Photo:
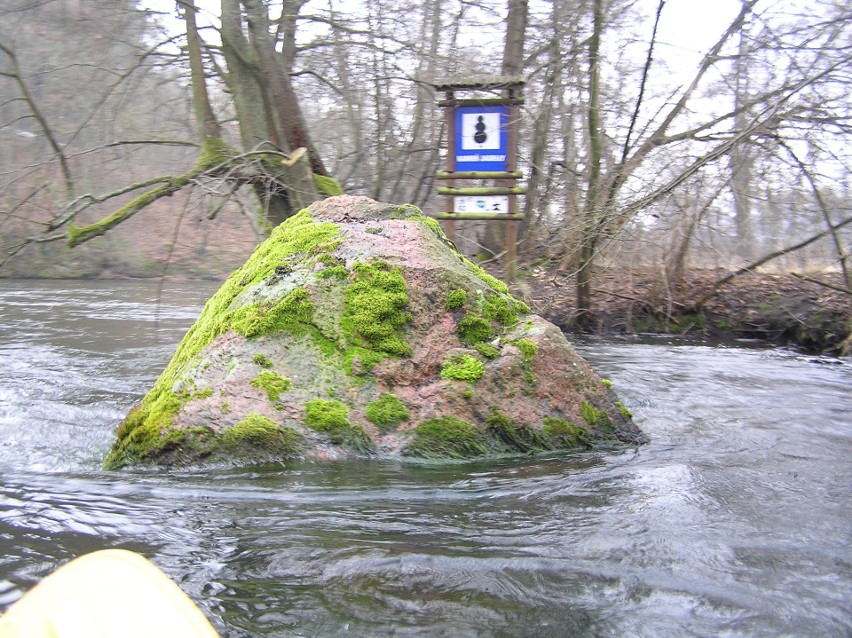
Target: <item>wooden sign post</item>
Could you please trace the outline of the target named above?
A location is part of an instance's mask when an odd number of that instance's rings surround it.
[[[438,173],[436,179],[444,181],[445,185],[438,188],[438,194],[446,195],[447,211],[435,214],[436,218],[444,221],[448,238],[455,240],[455,220],[482,220],[507,222],[505,274],[508,281],[514,281],[516,265],[517,221],[523,220],[523,214],[518,212],[517,196],[526,194],[526,188],[517,183],[523,174],[517,170],[518,124],[518,106],[524,103],[521,92],[525,79],[516,77],[494,77],[475,80],[449,80],[436,84],[435,89],[445,92],[445,99],[438,104],[445,108],[448,139],[446,171]],[[461,91],[500,91],[501,97],[458,99],[455,94]],[[495,186],[460,187],[455,184],[459,180],[494,180]]]

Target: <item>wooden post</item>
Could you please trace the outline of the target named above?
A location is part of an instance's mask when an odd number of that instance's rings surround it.
[[[455,132],[455,113],[453,107],[449,107],[445,109],[446,119],[446,124],[448,139],[448,146],[446,166],[447,172],[451,174],[455,172],[456,163]],[[445,222],[445,229],[447,237],[451,242],[455,243],[455,223],[452,219]],[[454,211],[454,196],[447,194],[447,211]],[[446,93],[446,101],[451,104],[454,102],[454,92],[448,90]],[[451,187],[455,187],[455,180],[447,180],[447,185]]]
[[[507,130],[507,159],[506,168],[507,172],[513,172],[517,170],[517,146],[518,108],[513,102],[514,92],[511,88],[507,90],[509,100]],[[515,283],[517,258],[516,252],[517,238],[517,221],[507,221],[506,236],[506,255],[505,276],[508,283]],[[508,213],[513,216],[518,210],[516,194],[512,193],[508,195]],[[516,179],[509,179],[504,182],[507,187],[514,188],[517,184]]]

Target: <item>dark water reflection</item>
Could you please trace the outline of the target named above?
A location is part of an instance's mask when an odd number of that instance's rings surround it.
[[[224,636],[848,636],[852,630],[852,508],[850,504],[852,433],[852,375],[848,364],[799,356],[789,351],[589,341],[578,346],[602,375],[609,378],[652,441],[642,449],[520,461],[440,467],[409,466],[392,463],[308,464],[194,472],[101,472],[98,464],[111,443],[114,426],[154,380],[210,291],[193,286],[170,287],[157,307],[154,285],[4,282],[0,290],[0,609],[56,567],[79,554],[106,547],[127,547],[148,556],[199,603]]]

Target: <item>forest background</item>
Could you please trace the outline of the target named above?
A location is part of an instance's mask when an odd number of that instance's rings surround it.
[[[800,333],[821,321],[819,345],[836,345],[849,333],[850,161],[850,84],[852,80],[852,7],[841,0],[726,0],[393,0],[232,0],[135,3],[131,0],[2,0],[0,18],[0,275],[10,277],[169,277],[221,279],[242,262],[271,226],[318,197],[339,191],[439,212],[446,200],[436,195],[435,174],[445,166],[446,124],[434,85],[448,78],[525,77],[524,102],[519,111],[520,166],[528,189],[520,231],[518,291],[564,327],[706,331],[710,326]],[[498,274],[505,265],[503,223],[456,222],[457,247]],[[763,272],[731,299],[729,291]]]

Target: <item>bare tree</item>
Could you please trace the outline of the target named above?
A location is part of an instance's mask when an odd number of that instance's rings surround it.
[[[849,38],[849,11],[838,6],[824,7],[826,13],[803,27],[784,24],[765,28],[756,40],[749,40],[749,48],[736,45],[747,19],[763,25],[774,19],[769,11],[755,13],[759,0],[745,0],[740,10],[704,57],[690,81],[670,97],[649,94],[655,78],[654,54],[657,32],[654,20],[643,65],[636,67],[632,101],[614,100],[612,81],[622,71],[601,53],[614,47],[606,39],[619,36],[610,17],[614,7],[601,0],[591,2],[591,25],[583,44],[587,57],[585,85],[585,135],[581,138],[582,196],[579,224],[579,248],[575,249],[576,236],[567,233],[558,251],[562,253],[561,272],[576,271],[578,322],[584,323],[592,309],[594,278],[600,255],[639,214],[659,204],[701,172],[719,172],[726,158],[736,157],[737,149],[759,148],[762,139],[793,136],[804,121],[818,118],[817,105],[809,100],[809,94],[846,82],[844,72],[850,61],[850,49],[835,44],[842,33]],[[709,111],[695,106],[722,81],[746,72],[758,73],[755,60],[784,62],[786,74],[768,77],[758,91],[752,82],[747,93],[742,87],[738,98]],[[823,19],[833,13],[832,34],[825,33]],[[664,2],[658,4],[657,18],[664,13]],[[742,60],[747,49],[749,58]]]
[[[7,254],[27,244],[35,251],[61,238],[75,245],[134,222],[140,212],[154,210],[177,225],[173,195],[184,190],[198,218],[231,219],[230,211],[242,213],[260,228],[276,223],[324,194],[348,191],[438,209],[430,193],[441,155],[443,120],[431,84],[437,76],[496,74],[483,50],[502,50],[501,73],[528,75],[520,153],[529,175],[523,246],[528,258],[553,257],[563,275],[575,278],[580,322],[592,318],[596,277],[613,255],[635,250],[631,263],[665,265],[667,281],[678,280],[690,262],[732,264],[738,236],[759,255],[771,253],[828,229],[827,239],[806,244],[797,254],[826,255],[847,270],[848,230],[836,229],[848,188],[849,82],[852,12],[842,3],[818,0],[802,15],[785,15],[776,0],[746,0],[682,86],[671,82],[659,33],[669,8],[660,0],[643,16],[642,4],[623,0],[554,1],[529,7],[525,0],[374,0],[350,6],[335,0],[222,0],[218,16],[199,12],[195,0],[181,0],[177,7],[186,27],[180,35],[153,30],[150,16],[130,1],[99,0],[34,3],[11,0],[0,11],[0,174],[3,201],[0,222]],[[95,14],[111,28],[43,47],[38,26],[86,28]],[[505,242],[459,225],[460,245],[474,252],[484,243],[498,254]],[[99,251],[111,240],[103,239],[85,250]]]

